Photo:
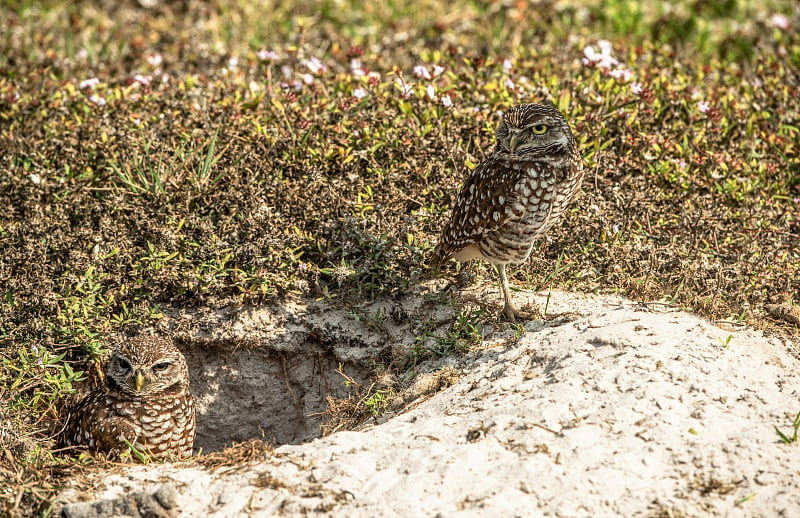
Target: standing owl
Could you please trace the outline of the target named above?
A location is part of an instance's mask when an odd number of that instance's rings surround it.
[[[195,434],[195,404],[189,389],[189,379],[186,361],[171,339],[158,337],[140,336],[122,341],[115,347],[106,365],[104,382],[85,397],[72,408],[60,441],[63,446],[83,446],[92,451],[118,455],[127,449],[126,440],[138,450],[155,459],[167,459],[191,456]]]
[[[505,270],[507,264],[524,262],[530,255],[534,241],[556,223],[579,189],[583,176],[583,163],[568,123],[556,107],[549,104],[521,104],[505,112],[496,131],[497,142],[493,153],[470,174],[462,188],[430,261],[432,267],[437,267],[452,257],[460,262],[483,258],[497,266],[504,302],[503,315],[510,320],[532,317],[514,307]]]

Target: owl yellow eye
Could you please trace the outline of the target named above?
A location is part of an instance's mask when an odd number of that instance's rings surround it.
[[[537,124],[533,126],[532,127],[532,132],[535,134],[540,135],[544,134],[547,130],[548,128],[546,125],[542,124]]]
[[[169,366],[170,362],[166,361],[162,361],[156,364],[152,367],[157,371],[162,371],[166,370]]]

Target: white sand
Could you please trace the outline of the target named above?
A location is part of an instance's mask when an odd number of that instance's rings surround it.
[[[382,423],[359,432],[342,432],[304,444],[277,448],[275,456],[251,465],[212,472],[169,465],[133,466],[123,474],[109,475],[94,497],[111,498],[132,490],[151,490],[164,481],[176,485],[179,516],[299,516],[322,511],[329,516],[566,516],[800,516],[800,445],[779,442],[774,425],[790,434],[792,418],[800,409],[800,362],[788,352],[791,343],[753,331],[727,331],[690,313],[641,311],[642,306],[619,298],[554,294],[547,312],[571,311],[579,316],[529,324],[517,344],[507,344],[496,335],[480,351],[446,359],[462,376],[453,386]]]

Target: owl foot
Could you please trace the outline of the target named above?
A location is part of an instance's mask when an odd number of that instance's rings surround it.
[[[501,319],[511,322],[527,321],[534,320],[539,320],[544,318],[541,311],[537,305],[533,304],[529,304],[528,306],[533,308],[533,311],[522,310],[510,303],[506,303],[500,315]]]

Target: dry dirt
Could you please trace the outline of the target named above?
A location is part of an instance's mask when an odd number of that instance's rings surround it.
[[[185,338],[200,409],[200,445],[211,451],[235,440],[261,435],[283,445],[251,462],[216,468],[180,464],[138,465],[98,475],[92,490],[74,487],[63,491],[60,502],[96,501],[63,507],[68,516],[100,516],[103,509],[137,509],[167,516],[298,516],[316,513],[334,516],[800,516],[800,457],[797,444],[780,443],[775,426],[789,435],[800,397],[799,362],[791,353],[799,344],[741,327],[721,326],[662,305],[633,302],[616,297],[552,293],[547,314],[565,313],[549,321],[530,321],[518,341],[511,330],[487,331],[481,346],[467,354],[453,355],[418,365],[420,376],[443,369],[455,369],[459,381],[431,397],[420,398],[360,429],[311,440],[318,422],[308,419],[328,393],[347,392],[334,370],[340,362],[359,376],[366,376],[375,357],[395,362],[408,349],[424,320],[445,321],[452,310],[423,294],[374,303],[364,313],[383,307],[387,318],[379,331],[343,311],[326,311],[321,303],[276,309],[252,309],[214,315],[171,315],[169,325]],[[527,295],[544,305],[544,294]]]
[[[433,319],[441,328],[452,321],[452,307],[434,303],[432,294],[423,288],[423,293],[364,304],[358,311],[334,308],[329,304],[311,301],[293,301],[282,306],[193,310],[175,310],[163,322],[163,331],[178,337],[190,370],[191,388],[198,407],[198,429],[195,447],[207,453],[250,439],[263,439],[273,444],[297,444],[319,437],[327,396],[344,398],[359,391],[341,373],[362,386],[367,385],[376,368],[407,359],[409,350],[423,330],[424,323]],[[369,315],[381,315],[370,320]]]

